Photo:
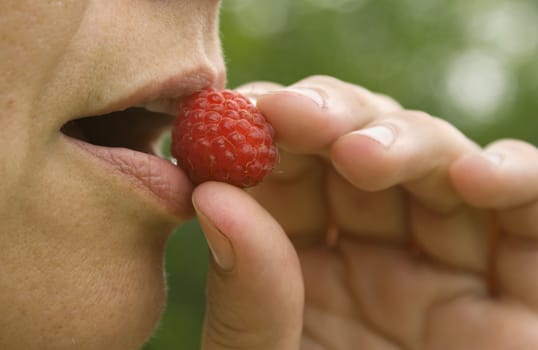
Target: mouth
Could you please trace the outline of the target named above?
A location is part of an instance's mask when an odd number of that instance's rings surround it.
[[[166,212],[182,219],[190,218],[193,213],[191,197],[193,186],[183,171],[167,159],[167,150],[163,147],[171,129],[180,100],[199,89],[209,86],[222,87],[217,80],[208,81],[203,79],[197,84],[189,83],[188,87],[183,87],[173,92],[170,83],[154,85],[160,90],[156,92],[150,88],[142,89],[143,93],[138,93],[106,109],[101,113],[65,122],[60,130],[63,137],[70,144],[76,145],[86,158],[90,156],[108,174],[125,179],[129,187],[144,192],[157,200]],[[174,95],[162,97],[165,94]]]
[[[122,111],[111,112],[107,114],[82,118],[69,121],[60,129],[64,135],[82,142],[106,148],[124,148],[150,155],[164,157],[162,150],[162,140],[167,132],[171,127],[174,117],[163,113],[153,112],[141,107],[132,107]]]

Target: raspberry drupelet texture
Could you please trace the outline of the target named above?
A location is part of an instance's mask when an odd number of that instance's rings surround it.
[[[209,88],[195,93],[181,103],[178,115],[173,125],[171,152],[176,159],[178,164],[187,174],[193,183],[198,184],[209,180],[226,182],[239,187],[251,187],[262,181],[272,170],[278,158],[278,152],[273,140],[275,131],[258,109],[245,97],[237,92],[229,90],[219,91]]]

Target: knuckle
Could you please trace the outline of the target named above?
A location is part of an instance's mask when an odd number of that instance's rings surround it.
[[[526,141],[508,138],[497,140],[489,144],[485,148],[486,150],[501,149],[506,150],[510,152],[517,152],[517,153],[521,152],[530,154],[538,157],[538,148],[534,145]]]
[[[450,135],[463,136],[462,132],[458,129],[452,124],[448,121],[442,118],[432,116],[431,119],[432,126],[438,129],[442,132],[444,132],[448,135]]]
[[[437,123],[434,119],[438,119],[426,112],[417,110],[406,110],[404,113],[405,117],[412,121],[414,121],[424,123]]]
[[[324,85],[328,85],[341,84],[344,82],[334,77],[327,75],[313,75],[303,79],[296,83],[297,84],[307,84]]]
[[[476,143],[469,138],[461,131],[448,121],[442,118],[435,116],[423,111],[413,110],[406,110],[396,114],[397,118],[391,118],[395,123],[400,125],[409,132],[414,135],[426,136],[428,135],[433,136],[437,145],[441,145],[451,158],[462,153],[479,150],[480,148]]]
[[[336,97],[342,101],[347,105],[357,107],[370,107],[378,112],[383,111],[390,111],[399,110],[402,108],[400,104],[390,97],[382,94],[375,93],[370,90],[363,87],[328,75],[314,75],[301,80],[291,86],[297,86],[314,87],[324,91],[328,94]]]
[[[246,94],[260,95],[269,91],[281,89],[284,87],[279,84],[273,82],[267,81],[253,81],[255,82],[250,82],[236,87],[235,90],[240,92]]]
[[[205,331],[206,337],[206,342],[217,346],[222,349],[238,350],[251,348],[252,344],[248,341],[246,341],[249,337],[246,329],[236,326],[219,318],[211,318],[206,321]]]
[[[437,132],[442,132],[449,128],[449,124],[445,121],[439,118],[433,116],[425,112],[417,110],[403,110],[396,113],[392,113],[388,114],[386,119],[394,121],[398,125],[400,125],[405,128],[411,128],[421,130],[431,129]]]
[[[381,109],[389,111],[392,110],[398,110],[402,109],[402,106],[398,101],[391,97],[387,95],[379,93],[378,93],[374,95],[376,95],[380,105],[380,106],[384,108]]]
[[[461,133],[457,128],[448,121],[444,119],[430,114],[426,112],[420,111],[408,111],[409,115],[410,121],[424,125],[429,128],[437,132],[449,135],[453,135],[456,134],[460,135]]]

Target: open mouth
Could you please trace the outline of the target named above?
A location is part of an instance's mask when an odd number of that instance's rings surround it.
[[[166,210],[167,214],[184,219],[192,217],[193,211],[191,197],[193,185],[184,172],[174,164],[163,142],[169,140],[170,131],[181,100],[195,92],[206,87],[224,88],[225,84],[224,70],[219,70],[220,66],[200,65],[188,71],[169,75],[163,78],[129,84],[125,91],[113,91],[102,101],[102,105],[95,105],[86,115],[90,116],[64,121],[59,128],[61,139],[79,156],[78,161],[86,163],[98,175],[104,190],[114,191],[120,200],[140,200],[139,195],[153,197],[153,203]]]
[[[162,143],[167,131],[170,130],[174,117],[163,113],[153,112],[141,107],[132,107],[122,111],[118,111],[103,115],[87,117],[70,121],[65,124],[61,130],[66,136],[91,144],[111,148],[125,148],[152,155],[163,157],[164,155]]]
[[[192,214],[192,207],[190,196],[193,187],[184,172],[167,159],[163,159],[169,151],[163,149],[163,142],[172,126],[174,117],[166,113],[153,112],[144,108],[131,107],[124,110],[101,115],[81,118],[69,121],[62,126],[61,132],[69,143],[76,145],[92,158],[100,160],[97,164],[109,175],[119,175],[135,186],[130,188],[138,188],[150,194],[165,206],[168,212],[179,218],[189,218]]]

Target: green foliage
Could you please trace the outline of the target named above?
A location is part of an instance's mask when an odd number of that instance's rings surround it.
[[[146,345],[145,350],[188,349],[200,349],[200,335],[204,309],[204,288],[208,257],[208,252],[197,221],[191,221],[183,226],[169,239],[166,261],[167,278],[169,289],[168,305],[164,313],[162,321],[150,343]]]
[[[233,87],[254,80],[268,80],[287,85],[312,74],[327,74],[394,97],[408,108],[422,110],[449,120],[478,142],[484,145],[498,138],[518,138],[538,144],[538,66],[538,9],[534,0],[307,0],[226,0],[223,4],[221,32],[228,69],[229,86]],[[146,349],[198,349],[203,316],[205,271],[207,267],[207,250],[197,224],[192,222],[177,231],[170,241],[167,258],[169,289],[169,304],[160,328]]]

